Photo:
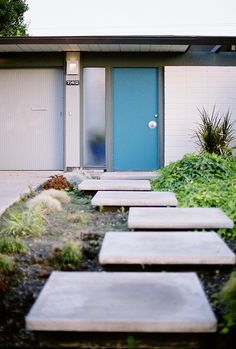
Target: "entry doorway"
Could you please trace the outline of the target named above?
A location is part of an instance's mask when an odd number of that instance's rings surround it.
[[[158,154],[158,68],[112,68],[112,75],[113,133],[112,169],[118,171],[145,171],[154,170],[159,167]]]

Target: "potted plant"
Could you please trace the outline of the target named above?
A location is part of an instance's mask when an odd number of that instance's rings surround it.
[[[100,131],[97,131],[93,133],[90,140],[90,145],[91,151],[94,157],[94,160],[97,165],[104,165],[105,163],[105,135],[104,133]]]

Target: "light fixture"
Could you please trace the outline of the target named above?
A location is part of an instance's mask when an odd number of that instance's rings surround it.
[[[79,64],[78,60],[68,60],[67,63],[67,75],[78,75],[79,73]]]

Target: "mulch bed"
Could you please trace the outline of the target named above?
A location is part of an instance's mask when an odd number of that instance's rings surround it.
[[[100,271],[102,269],[98,262],[98,255],[105,231],[123,231],[127,230],[127,212],[120,211],[116,212],[111,212],[99,211],[92,208],[90,204],[90,197],[78,196],[71,194],[72,198],[72,202],[64,206],[64,213],[47,216],[47,222],[45,230],[41,236],[36,238],[27,236],[23,239],[29,248],[29,253],[26,255],[18,255],[16,258],[16,268],[14,272],[6,277],[0,277],[0,348],[39,348],[40,344],[36,334],[25,330],[25,325],[24,318],[33,304],[46,281],[52,270],[55,270],[55,262],[54,258],[56,249],[60,247],[65,240],[70,240],[81,241],[83,248],[83,253],[84,257],[80,267],[76,270],[87,271]],[[224,311],[223,307],[216,301],[215,295],[221,288],[228,279],[231,271],[222,269],[214,269],[197,272],[200,278],[217,317],[220,323],[222,322]],[[104,340],[99,344],[93,341],[84,339],[84,342],[77,343],[77,348],[111,348],[111,344],[113,348],[159,348],[150,342],[145,344],[145,340],[136,341],[132,336],[127,335],[126,340]],[[233,348],[233,343],[235,339],[235,331],[232,331],[226,335],[217,334],[217,339],[214,344],[214,348],[227,349]],[[79,213],[86,216],[86,221],[68,223],[64,216]],[[235,253],[236,251],[236,241],[232,240],[226,241]],[[75,270],[73,266],[68,265],[64,270]],[[173,346],[167,347],[180,348],[174,342]],[[188,348],[195,348],[193,343],[191,347],[190,340]],[[210,347],[209,343],[206,343],[206,348]]]

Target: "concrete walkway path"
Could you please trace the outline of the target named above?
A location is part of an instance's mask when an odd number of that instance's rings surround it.
[[[180,231],[176,232],[125,232],[107,232],[105,236],[99,256],[99,261],[101,265],[122,265],[147,266],[168,265],[175,266],[180,265],[184,266],[193,265],[234,265],[236,261],[236,256],[219,236],[216,232],[209,232],[205,231],[201,232]]]
[[[19,199],[20,195],[24,194],[29,192],[29,186],[36,187],[39,185],[52,175],[64,173],[60,171],[0,171],[0,217],[6,209]]]
[[[26,326],[28,330],[43,331],[64,332],[129,332],[150,333],[154,332],[171,333],[208,333],[216,331],[216,320],[198,278],[195,273],[155,273],[119,272],[115,273],[105,272],[70,272],[53,272],[26,318]]]
[[[177,206],[177,200],[175,194],[171,192],[162,192],[140,191],[98,191],[91,201],[92,206],[115,207],[131,207],[142,206],[146,207],[165,206]]]
[[[151,189],[151,185],[149,180],[112,180],[92,179],[85,179],[79,184],[78,188],[82,191],[89,191],[89,192],[93,191],[97,192],[98,191],[150,191]]]
[[[28,330],[40,331],[77,332],[104,332],[187,333],[206,333],[217,332],[217,322],[198,277],[195,272],[122,272],[98,272],[53,272],[26,318],[26,326]],[[131,207],[129,213],[128,228],[167,229],[163,232],[107,232],[103,242],[99,258],[100,264],[107,265],[124,265],[131,264],[146,265],[161,264],[164,271],[167,264],[172,266],[192,264],[194,270],[196,264],[235,264],[235,256],[215,232],[171,232],[171,230],[182,229],[233,227],[233,222],[220,210],[216,208],[171,208],[147,207],[144,202],[144,207]],[[96,195],[105,197],[112,195],[109,191],[120,191],[114,195],[123,199],[143,195],[147,196],[160,195],[151,191],[150,181],[146,180],[93,179],[84,181],[78,186],[82,190],[104,191]],[[134,204],[129,201],[129,207]],[[133,190],[138,191],[134,195]],[[146,193],[142,194],[145,189]]]
[[[144,171],[132,171],[126,172],[121,171],[117,172],[105,172],[100,175],[100,179],[105,180],[150,180],[158,177],[160,175],[156,172]]]

